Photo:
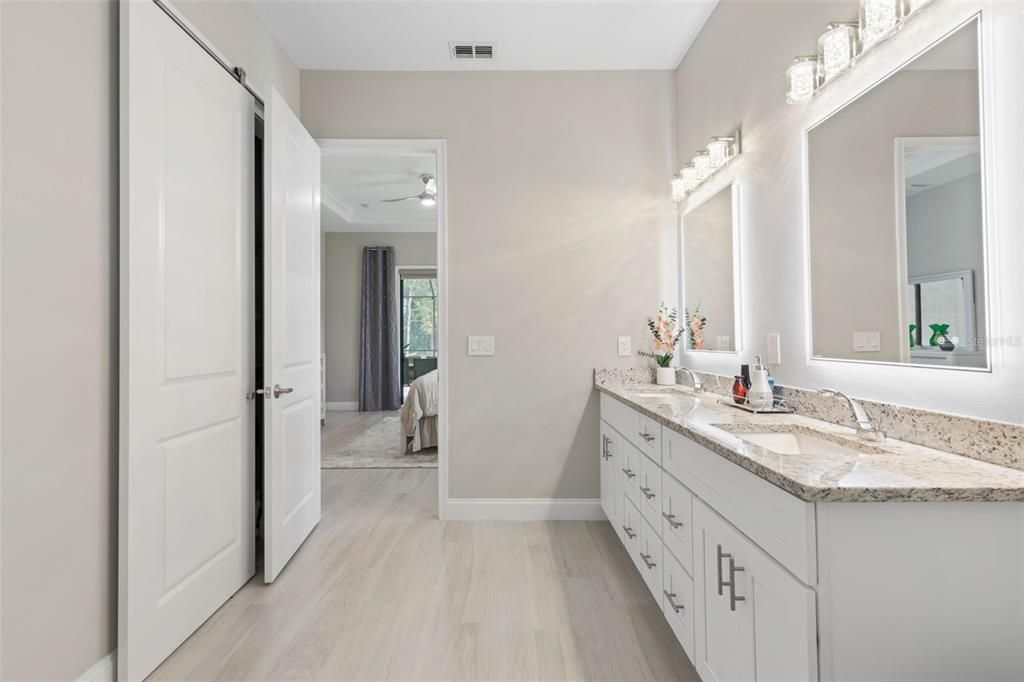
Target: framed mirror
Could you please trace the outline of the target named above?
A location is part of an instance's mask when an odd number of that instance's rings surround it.
[[[811,357],[816,359],[988,369],[984,335],[987,328],[984,189],[979,71],[979,22],[976,17],[806,131],[806,205]]]
[[[698,204],[686,208],[681,221],[681,242],[682,258],[680,299],[683,303],[683,320],[687,330],[682,345],[687,352],[713,351],[718,352],[737,352],[739,348],[740,329],[739,308],[739,253],[738,186],[730,181]]]

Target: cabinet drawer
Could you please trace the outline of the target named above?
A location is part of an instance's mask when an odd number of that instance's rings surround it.
[[[661,435],[661,426],[654,420],[642,415],[632,408],[605,394],[601,394],[601,418],[607,422],[628,441],[660,463]]]
[[[642,503],[642,495],[639,490],[639,485],[643,456],[632,444],[620,438],[620,472],[624,494],[639,509]]]
[[[690,659],[694,661],[694,607],[693,582],[690,576],[670,550],[666,547],[663,552],[663,610],[666,618],[677,639],[683,647]]]
[[[813,585],[817,582],[814,505],[801,500],[674,431],[665,430],[663,468],[707,504],[808,585]]]
[[[693,494],[666,472],[662,479],[661,499],[662,515],[662,536],[666,546],[678,560],[687,573],[693,576],[692,555],[693,534],[692,511]]]
[[[663,469],[646,456],[640,456],[640,474],[638,480],[638,490],[640,494],[640,511],[645,518],[661,537],[661,507],[662,497],[661,493]]]
[[[662,562],[663,547],[661,539],[649,522],[644,519],[641,523],[639,562],[638,567],[655,600],[660,606],[663,602],[662,585]]]
[[[624,497],[622,521],[619,527],[620,537],[631,558],[639,570],[642,566],[640,558],[640,544],[643,522],[641,515],[634,504],[628,497]]]
[[[639,422],[639,426],[637,436],[640,442],[638,446],[644,454],[650,457],[658,464],[662,465],[662,428],[660,423],[653,419],[643,414],[637,413]]]

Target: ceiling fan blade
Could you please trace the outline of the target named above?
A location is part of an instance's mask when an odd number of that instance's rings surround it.
[[[379,200],[383,203],[393,203],[417,199],[421,198],[418,196],[411,196],[409,197]]]

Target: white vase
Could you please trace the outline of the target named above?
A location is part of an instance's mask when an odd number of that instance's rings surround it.
[[[658,367],[656,371],[656,383],[659,385],[676,385],[676,369],[671,367]]]

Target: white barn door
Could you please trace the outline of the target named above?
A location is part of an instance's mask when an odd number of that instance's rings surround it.
[[[265,107],[266,229],[265,290],[265,381],[264,504],[264,580],[272,582],[321,518],[320,451],[320,149],[276,90],[272,89]]]
[[[253,371],[252,283],[254,102],[251,96],[152,2],[121,2],[121,134],[119,495],[117,676],[124,681],[144,678],[254,574],[254,410],[247,398]]]

